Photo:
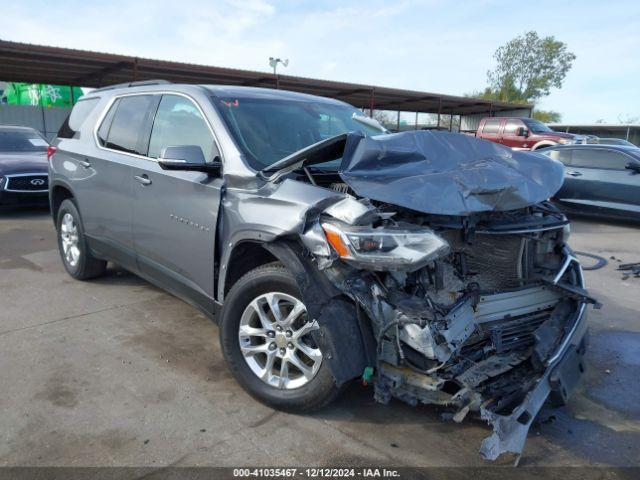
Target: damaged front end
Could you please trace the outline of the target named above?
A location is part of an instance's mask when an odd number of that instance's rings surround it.
[[[567,245],[569,229],[566,217],[545,200],[559,187],[557,164],[536,165],[537,158],[524,159],[533,167],[522,169],[522,162],[501,150],[481,154],[467,151],[447,173],[440,167],[431,172],[425,166],[437,164],[444,157],[431,154],[434,140],[448,148],[444,158],[454,158],[459,152],[458,138],[426,135],[402,139],[395,151],[388,144],[376,147],[373,139],[350,146],[348,137],[339,174],[305,172],[311,183],[345,193],[345,198],[307,219],[300,239],[332,286],[355,303],[359,321],[365,311],[370,335],[364,379],[374,384],[376,400],[387,403],[393,396],[412,405],[422,403],[453,407],[453,421],[461,422],[469,412],[477,412],[494,427],[492,435],[483,441],[480,451],[483,458],[492,460],[506,452],[521,453],[530,426],[547,398],[563,404],[583,371],[586,325],[586,304],[596,303],[585,290],[581,268]],[[417,158],[420,168],[407,183],[412,170],[403,162],[404,173],[398,176],[391,163],[399,154],[402,159]],[[406,188],[394,192],[392,182],[374,178],[386,170]],[[355,174],[368,160],[376,159],[364,169],[369,177]],[[435,199],[438,184],[445,187]],[[498,180],[486,173],[498,171]],[[444,215],[449,203],[452,214]]]
[[[337,288],[356,302],[371,320],[376,346],[374,386],[377,400],[386,404],[393,396],[413,405],[421,403],[455,407],[454,421],[461,422],[470,411],[476,411],[494,427],[494,433],[482,443],[481,454],[485,459],[494,459],[504,452],[521,452],[531,423],[551,392],[556,401],[564,402],[582,371],[581,357],[584,351],[585,305],[594,302],[585,291],[580,267],[566,245],[568,230],[561,214],[544,204],[501,215],[480,215],[456,226],[432,217],[399,210],[390,229],[384,225],[391,221],[383,217],[356,232],[382,230],[400,231],[401,236],[424,236],[421,242],[413,237],[411,245],[422,247],[423,257],[413,258],[410,246],[401,246],[410,253],[392,269],[389,264],[379,266],[369,259],[362,262],[350,252],[356,242],[369,242],[369,248],[389,249],[387,235],[349,238],[350,227],[342,231],[343,245],[333,235],[343,224],[325,219],[322,225],[335,255],[321,260],[326,274]],[[402,229],[395,222],[400,219],[423,230]],[[519,225],[512,231],[506,227],[512,221]]]

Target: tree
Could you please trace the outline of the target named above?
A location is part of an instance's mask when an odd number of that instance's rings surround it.
[[[541,121],[544,123],[555,123],[561,121],[561,114],[558,112],[550,110],[546,111],[547,110],[537,110],[537,109],[533,111],[532,117]]]
[[[550,93],[551,88],[560,88],[576,57],[573,53],[569,52],[565,43],[558,41],[552,36],[540,38],[535,31],[530,31],[515,38],[498,48],[494,54],[497,65],[493,70],[487,72],[489,85],[481,96],[490,99],[513,102],[532,103]]]
[[[634,124],[638,123],[639,120],[640,122],[640,117],[626,114],[624,115],[619,113],[618,118],[619,123],[624,124]]]
[[[380,110],[374,110],[373,117],[376,120],[381,124],[387,128],[391,126],[395,128],[397,121],[397,117],[392,117],[391,113],[386,111]]]

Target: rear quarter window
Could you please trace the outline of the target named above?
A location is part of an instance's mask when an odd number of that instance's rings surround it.
[[[58,138],[77,138],[77,134],[84,122],[97,105],[100,97],[92,97],[94,98],[83,99],[79,100],[73,108],[70,114],[62,125],[58,133]]]

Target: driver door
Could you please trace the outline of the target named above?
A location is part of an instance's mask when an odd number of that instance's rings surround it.
[[[190,98],[175,94],[164,94],[160,100],[150,132],[147,159],[139,159],[137,165],[133,166],[133,237],[138,267],[142,275],[150,277],[169,291],[208,312],[213,312],[214,286],[214,259],[216,228],[220,201],[222,178],[201,172],[162,170],[156,160],[166,146],[195,145],[201,147],[207,160],[212,161],[219,155],[212,131],[199,106]]]

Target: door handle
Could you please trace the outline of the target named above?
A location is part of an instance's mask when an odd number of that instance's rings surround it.
[[[143,186],[147,186],[151,184],[152,184],[152,182],[148,177],[146,174],[145,174],[138,176],[134,176],[135,179]]]
[[[567,171],[566,173],[571,176],[576,177],[582,176],[582,173],[575,171]]]
[[[87,168],[91,167],[91,163],[89,161],[85,160],[79,160],[78,162],[82,167]]]

